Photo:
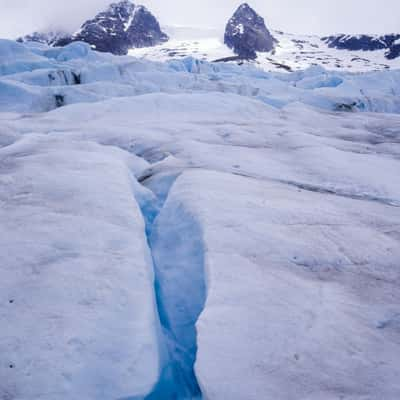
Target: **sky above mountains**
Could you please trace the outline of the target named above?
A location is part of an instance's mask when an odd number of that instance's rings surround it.
[[[381,33],[400,32],[400,2],[396,0],[339,0],[331,1],[309,0],[253,0],[248,3],[265,18],[268,27],[294,33],[326,34],[343,32],[348,33]],[[109,4],[111,0],[83,0],[67,2],[63,0],[0,0],[0,37],[8,37],[12,38],[36,30],[48,29],[59,26],[66,30],[73,31],[77,29],[85,19],[89,18]],[[148,7],[158,18],[162,25],[176,25],[207,26],[219,28],[223,31],[226,22],[241,2],[233,0],[204,0],[200,1],[182,0],[144,0],[139,2]]]

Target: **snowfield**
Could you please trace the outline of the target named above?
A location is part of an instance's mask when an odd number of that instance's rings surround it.
[[[0,266],[1,270],[0,291],[0,400],[77,400],[83,399],[166,400],[171,399],[290,400],[398,400],[400,392],[400,70],[362,73],[334,72],[315,67],[291,73],[264,72],[253,67],[210,63],[189,58],[161,63],[97,53],[81,42],[60,49],[34,44],[19,44],[0,40]]]
[[[266,71],[294,71],[303,70],[314,65],[318,65],[333,71],[362,72],[381,70],[396,69],[400,68],[400,58],[390,60],[385,56],[387,49],[368,51],[343,50],[332,48],[318,36],[293,34],[283,32],[275,30],[271,30],[272,35],[277,41],[275,48],[272,52],[258,52],[256,60],[246,61],[241,60],[237,62],[253,65]],[[130,49],[129,54],[136,57],[156,61],[166,61],[176,58],[194,57],[204,61],[220,61],[229,59],[237,55],[224,44],[224,33],[220,29],[201,27],[196,28],[183,26],[166,26],[162,28],[170,38],[168,42],[152,47]]]

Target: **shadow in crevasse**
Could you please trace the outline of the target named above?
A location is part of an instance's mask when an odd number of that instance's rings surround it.
[[[165,208],[170,189],[174,185],[177,175],[173,174],[163,173],[158,175],[152,176],[142,182],[143,186],[152,191],[155,196],[138,199],[146,224],[146,231],[147,239],[152,258],[155,278],[154,283],[157,307],[161,328],[159,346],[162,369],[158,382],[150,394],[142,397],[129,397],[121,400],[197,400],[202,398],[201,391],[194,370],[197,353],[197,338],[196,323],[204,307],[206,296],[206,288],[204,266],[204,253],[203,234],[195,217],[182,202],[169,202]]]

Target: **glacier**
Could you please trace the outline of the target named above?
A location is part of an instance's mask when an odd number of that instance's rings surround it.
[[[359,73],[329,71],[317,66],[291,73],[267,72],[248,66],[210,63],[189,57],[163,63],[96,52],[80,41],[61,48],[0,40],[0,289],[0,354],[0,398],[6,400],[122,399],[127,400],[211,399],[398,400],[400,391],[400,70]]]

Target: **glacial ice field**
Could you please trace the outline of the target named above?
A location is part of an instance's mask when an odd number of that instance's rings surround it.
[[[360,73],[334,72],[315,67],[291,73],[265,72],[251,67],[203,62],[188,58],[161,63],[97,53],[81,42],[58,48],[0,40],[0,400],[399,400],[400,388],[400,70]]]

